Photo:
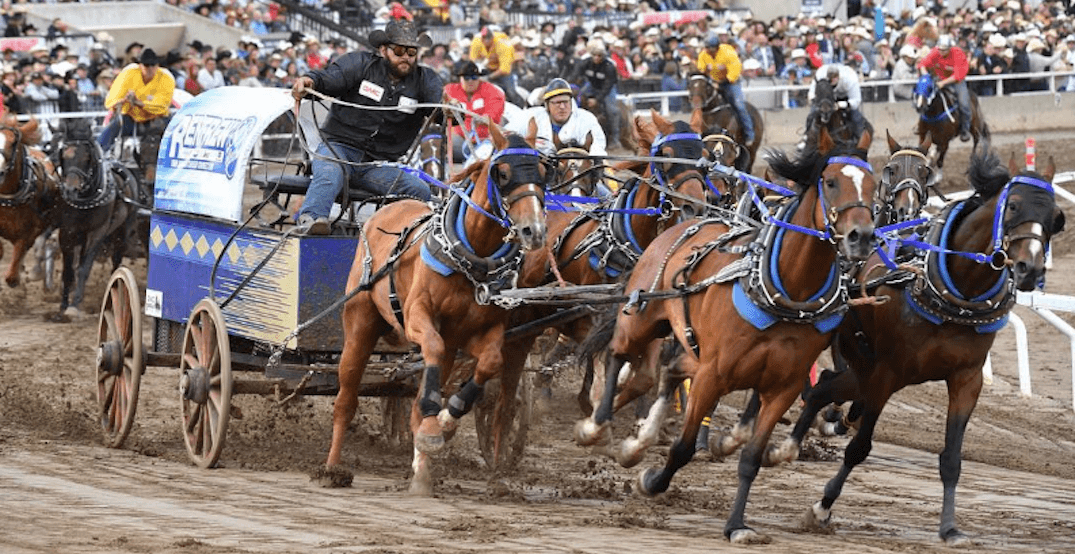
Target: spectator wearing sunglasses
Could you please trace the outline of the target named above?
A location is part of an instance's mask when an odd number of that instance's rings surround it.
[[[452,141],[453,160],[460,163],[466,159],[464,144],[474,145],[489,137],[488,122],[500,124],[505,108],[505,94],[500,88],[485,80],[486,73],[471,61],[460,62],[455,72],[458,81],[447,84],[444,89],[445,101],[449,103],[457,103],[467,110],[481,115],[476,123],[473,116],[465,114],[462,127],[453,124]],[[458,122],[453,118],[452,123]]]
[[[420,178],[395,167],[369,162],[398,161],[410,147],[433,108],[416,105],[441,103],[444,83],[433,69],[418,65],[419,49],[431,47],[431,38],[425,34],[419,35],[413,21],[393,20],[383,29],[370,32],[369,42],[376,52],[350,52],[329,63],[324,69],[312,70],[298,78],[292,88],[292,96],[301,100],[312,90],[343,101],[331,105],[327,119],[321,128],[322,141],[312,162],[312,180],[297,217],[300,232],[312,235],[327,235],[331,230],[328,218],[333,202],[347,183],[378,195],[398,195],[426,200],[430,199],[430,189]]]

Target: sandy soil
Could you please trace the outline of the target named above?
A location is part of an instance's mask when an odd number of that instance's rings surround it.
[[[0,551],[89,553],[330,552],[721,552],[734,550],[720,534],[735,488],[736,462],[700,456],[677,475],[669,492],[652,500],[632,493],[638,470],[625,470],[572,444],[579,374],[571,367],[556,379],[553,398],[532,426],[526,456],[516,471],[491,476],[481,460],[470,417],[446,453],[436,458],[436,497],[429,500],[407,496],[411,448],[394,444],[381,431],[380,400],[364,398],[343,458],[356,474],[352,488],[321,489],[308,477],[325,459],[330,435],[331,397],[305,397],[283,405],[258,395],[235,398],[244,419],[232,422],[220,468],[200,471],[189,463],[179,430],[178,371],[151,367],[144,376],[135,429],[121,450],[103,448],[95,418],[94,368],[97,312],[108,271],[101,265],[95,270],[85,306],[92,314],[67,324],[46,321],[59,304],[56,293],[43,293],[40,284],[0,291],[0,502]],[[974,552],[1075,552],[1075,429],[1068,339],[1026,308],[1015,308],[1030,331],[1033,397],[1020,396],[1015,360],[1015,339],[1010,327],[999,334],[992,354],[994,382],[984,390],[966,439],[958,508],[959,525],[972,539]],[[936,456],[942,445],[947,394],[942,384],[929,384],[902,391],[885,410],[872,457],[854,473],[834,511],[834,534],[802,532],[798,521],[836,470],[846,438],[810,439],[804,460],[760,472],[748,510],[749,522],[774,539],[762,552],[931,552],[943,549],[936,535],[941,493]],[[1047,291],[1075,295],[1075,232],[1058,238]],[[1038,154],[1055,153],[1060,171],[1075,169],[1075,156],[1066,141],[1038,139]],[[947,189],[955,189],[969,150],[958,145],[950,152]],[[718,423],[730,426],[746,396],[739,392],[727,400]],[[650,452],[640,468],[663,465],[666,443]],[[1021,137],[1011,137],[1000,150],[1020,153]],[[616,434],[623,437],[630,422],[622,416]],[[133,264],[136,275],[144,276],[144,261]],[[778,439],[791,430],[782,424],[775,432]]]

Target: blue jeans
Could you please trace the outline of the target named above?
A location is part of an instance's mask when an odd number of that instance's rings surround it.
[[[98,138],[98,142],[105,151],[110,149],[118,135],[129,136],[133,135],[135,128],[135,121],[129,115],[121,114],[117,112],[106,127],[102,130]]]
[[[749,143],[754,141],[755,135],[753,122],[746,107],[745,97],[740,82],[726,82],[721,85],[726,92],[726,96],[731,99],[732,106],[735,110],[744,129],[745,142]]]
[[[953,87],[957,97],[958,107],[960,114],[960,131],[969,131],[972,120],[970,97],[966,81],[958,81],[949,86]]]
[[[427,185],[417,176],[407,173],[398,167],[373,164],[360,166],[338,163],[333,159],[340,159],[350,162],[358,163],[364,161],[365,153],[359,149],[338,143],[331,143],[323,142],[317,149],[318,154],[329,158],[314,157],[311,163],[313,176],[298,216],[307,213],[316,218],[329,216],[334,201],[350,178],[353,173],[362,189],[380,195],[394,194],[413,197],[425,200],[430,200],[430,191]]]

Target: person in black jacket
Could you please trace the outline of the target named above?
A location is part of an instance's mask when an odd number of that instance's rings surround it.
[[[617,103],[617,94],[618,72],[614,63],[608,59],[606,50],[604,45],[595,41],[588,48],[590,55],[589,59],[581,60],[576,67],[576,74],[570,80],[580,86],[579,97],[587,100],[583,107],[595,112],[598,104],[602,106],[609,129],[606,135],[610,137],[619,137],[619,113]]]
[[[323,140],[312,162],[312,180],[297,218],[300,230],[312,235],[330,233],[328,217],[334,200],[354,173],[360,187],[376,194],[409,196],[425,200],[430,198],[429,188],[421,179],[398,168],[381,164],[353,165],[365,162],[396,161],[408,150],[433,108],[414,106],[441,102],[444,83],[433,69],[418,65],[418,49],[430,47],[432,42],[427,34],[419,36],[413,22],[393,19],[383,30],[372,30],[368,40],[377,52],[351,52],[338,58],[321,70],[313,70],[297,79],[291,93],[297,99],[304,98],[309,89],[348,103],[378,108],[368,109],[333,103],[321,131]]]

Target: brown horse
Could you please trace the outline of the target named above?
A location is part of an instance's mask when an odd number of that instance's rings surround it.
[[[878,205],[879,211],[876,225],[887,225],[910,220],[918,215],[924,206],[931,188],[935,186],[937,174],[927,155],[932,143],[929,134],[922,140],[917,147],[901,146],[886,129],[886,137],[891,155],[882,170],[880,186],[878,188]]]
[[[636,371],[652,374],[663,337],[671,331],[685,352],[664,374],[655,405],[637,440],[624,442],[618,461],[628,466],[641,460],[644,449],[655,442],[656,428],[671,404],[674,391],[686,376],[692,379],[682,431],[673,444],[664,469],[643,471],[638,484],[641,493],[651,495],[665,491],[676,471],[690,461],[696,450],[696,437],[703,419],[710,414],[719,398],[734,390],[755,389],[761,397],[761,407],[754,434],[740,458],[738,491],[724,534],[736,544],[766,540],[744,524],[744,514],[750,487],[757,474],[771,431],[800,391],[811,364],[826,347],[845,309],[846,290],[840,271],[841,260],[862,260],[872,251],[875,183],[866,155],[870,138],[867,132],[856,147],[837,147],[823,130],[819,150],[805,150],[795,161],[775,152],[768,162],[775,173],[794,182],[799,190],[760,231],[726,236],[732,229],[730,222],[714,219],[682,223],[658,237],[640,259],[626,286],[631,298],[616,319],[611,340],[607,384],[602,402],[591,418],[580,422],[575,431],[579,444],[593,444],[607,436],[616,392],[616,377],[627,362]],[[742,247],[757,242],[762,251]]]
[[[814,98],[812,102],[811,111],[805,131],[804,144],[812,147],[816,147],[820,131],[823,127],[832,139],[838,143],[853,144],[859,141],[860,137],[856,135],[853,115],[849,108],[840,108],[834,86],[826,79],[818,79],[814,85]],[[863,117],[863,132],[868,132],[871,136],[875,133],[871,123]]]
[[[641,173],[640,177],[626,180],[613,197],[597,211],[565,212],[549,211],[550,252],[564,281],[578,286],[619,282],[633,267],[642,253],[659,234],[678,221],[690,219],[703,212],[709,186],[696,164],[668,164],[657,162],[630,162],[631,169]],[[670,121],[652,110],[650,120],[639,117],[634,120],[639,157],[674,158],[694,161],[705,156],[700,130],[700,119],[688,124],[681,121]],[[584,414],[592,411],[590,393],[594,375],[593,359],[588,356],[584,358],[585,378],[577,399]],[[590,317],[585,317],[566,324],[557,324],[558,331],[580,343],[590,329]],[[553,282],[552,268],[544,264],[530,269],[544,274],[545,282]],[[536,307],[523,319],[534,320],[550,313],[546,308]]]
[[[949,545],[967,542],[955,522],[955,493],[961,466],[961,447],[968,422],[977,402],[983,383],[982,369],[997,331],[1004,326],[1018,290],[1032,291],[1045,274],[1045,254],[1051,237],[1063,229],[1065,217],[1056,205],[1051,182],[1056,168],[1051,157],[1042,173],[1018,170],[1012,158],[1006,169],[995,154],[983,149],[972,154],[968,176],[976,194],[965,201],[953,202],[932,219],[926,241],[933,246],[913,264],[916,269],[899,282],[876,285],[859,278],[876,295],[890,298],[887,303],[859,305],[839,329],[839,354],[847,361],[850,369],[822,381],[812,390],[792,434],[779,448],[784,454],[773,458],[792,459],[818,411],[831,402],[855,401],[861,409],[860,428],[847,447],[843,466],[825,487],[823,498],[808,511],[808,521],[816,527],[828,527],[832,508],[851,470],[867,458],[878,419],[890,396],[909,385],[942,379],[948,385],[949,399],[944,448],[939,457],[943,494],[939,535]],[[879,263],[876,257],[866,263]]]
[[[706,134],[726,134],[734,138],[736,143],[744,147],[749,154],[739,159],[740,164],[734,167],[739,170],[750,173],[764,136],[764,123],[759,111],[750,103],[746,102],[746,109],[753,121],[755,134],[754,141],[749,144],[745,143],[745,136],[734,108],[723,96],[716,82],[710,76],[700,73],[689,75],[687,89],[692,111],[700,113],[703,119]]]
[[[362,289],[346,302],[343,312],[344,345],[339,364],[340,388],[334,409],[332,442],[326,465],[328,477],[348,472],[339,468],[344,437],[356,411],[358,390],[367,362],[380,337],[396,343],[408,342],[418,346],[426,365],[411,419],[415,451],[411,491],[425,496],[433,493],[429,454],[439,451],[454,432],[457,419],[470,410],[486,380],[500,375],[503,363],[504,333],[509,312],[497,306],[478,303],[476,296],[503,288],[533,285],[517,278],[523,253],[544,247],[546,233],[544,198],[547,171],[533,145],[535,137],[503,136],[495,124],[490,129],[496,152],[492,157],[472,164],[454,179],[464,187],[434,211],[424,202],[403,200],[381,208],[365,223],[346,289]],[[442,411],[440,390],[452,376],[458,349],[477,359],[473,377]]]
[[[20,281],[20,273],[23,257],[39,235],[53,223],[58,194],[53,165],[37,146],[41,139],[37,121],[33,119],[19,126],[14,115],[9,114],[0,121],[0,236],[10,241],[13,247],[13,257],[4,281],[11,287],[16,287]],[[0,259],[3,255],[3,247],[0,243]]]
[[[443,128],[440,124],[431,124],[419,141],[418,148],[418,168],[438,181],[444,182],[447,177],[448,166],[447,161],[449,154],[446,150],[447,144],[445,138]],[[434,192],[438,197],[443,193],[443,189],[437,188]]]
[[[927,135],[931,136],[932,143],[936,148],[936,167],[940,173],[943,169],[943,163],[951,140],[959,135],[959,114],[954,92],[949,89],[938,89],[931,74],[920,76],[912,95],[912,102],[919,115],[916,131],[920,142],[924,142]],[[980,140],[989,138],[990,132],[980,108],[977,95],[972,91],[967,91],[970,96],[972,120],[970,128],[974,146],[977,147]]]

